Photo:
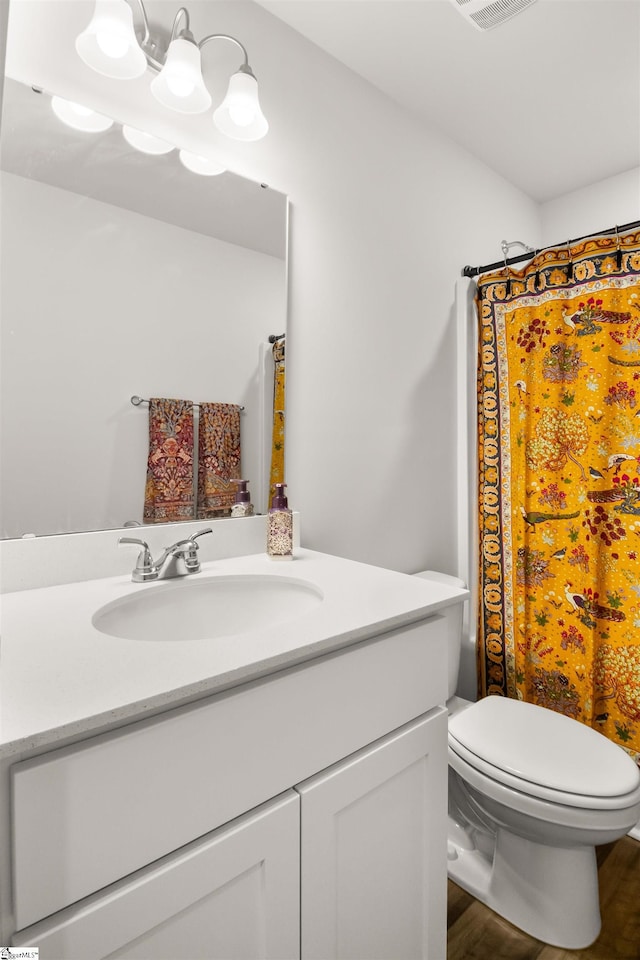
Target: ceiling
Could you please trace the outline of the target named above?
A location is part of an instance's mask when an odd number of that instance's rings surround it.
[[[493,30],[479,31],[447,0],[258,0],[259,4],[374,85],[422,122],[437,127],[539,203],[640,166],[640,0],[539,0]]]

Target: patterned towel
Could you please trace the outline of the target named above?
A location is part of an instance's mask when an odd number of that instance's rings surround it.
[[[149,523],[189,520],[194,518],[194,495],[193,452],[194,436],[193,405],[191,401],[160,398],[152,398],[149,402],[149,451],[145,491],[144,522]]]
[[[200,403],[199,439],[198,448],[198,485],[197,518],[210,518],[229,515],[235,498],[235,486],[231,480],[241,478],[240,418],[240,407],[234,404],[216,403]]]

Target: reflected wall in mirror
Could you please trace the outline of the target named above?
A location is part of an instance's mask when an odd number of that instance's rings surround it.
[[[1,240],[2,430],[0,440],[3,538],[123,527],[129,521],[142,522],[148,441],[148,406],[132,406],[131,395],[242,404],[242,469],[258,511],[265,509],[268,489],[268,449],[271,425],[268,336],[285,331],[287,203],[285,195],[230,173],[202,178],[182,168],[177,152],[157,157],[144,155],[127,144],[117,123],[107,133],[85,134],[66,127],[53,115],[49,96],[6,77],[4,91],[0,161],[2,213]]]

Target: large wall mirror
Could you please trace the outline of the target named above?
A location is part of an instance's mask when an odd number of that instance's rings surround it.
[[[270,393],[268,336],[285,332],[287,197],[265,186],[228,173],[203,178],[183,169],[176,154],[151,157],[129,147],[118,124],[105,133],[85,134],[64,126],[52,112],[50,96],[6,76],[0,141],[1,243],[2,425],[0,439],[3,538],[116,528],[142,520],[148,439],[148,406],[131,404],[131,397],[166,397],[240,404],[242,408],[242,465],[258,510],[265,508]]]

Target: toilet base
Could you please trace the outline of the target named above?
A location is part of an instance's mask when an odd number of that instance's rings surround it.
[[[548,944],[565,949],[579,949],[589,946],[598,936],[601,924],[598,891],[597,865],[594,847],[552,847],[520,837],[502,828],[497,829],[493,861],[477,849],[466,848],[458,844],[450,831],[448,871],[449,878],[504,918],[528,934]]]

